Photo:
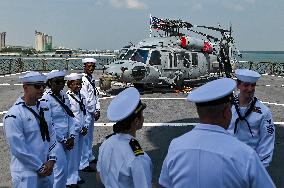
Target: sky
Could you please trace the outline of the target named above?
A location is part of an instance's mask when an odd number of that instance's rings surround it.
[[[227,28],[232,24],[233,34],[238,50],[253,50],[284,51],[284,1],[282,0],[0,0],[0,32],[6,32],[6,44],[11,45],[34,46],[34,36],[35,30],[45,33],[53,37],[53,47],[63,47],[75,49],[79,48],[93,50],[97,49],[101,50],[108,49],[113,50],[118,49],[132,42],[134,44],[145,38],[149,37],[149,15],[165,19],[181,19],[195,25],[199,25],[216,26],[220,25]]]

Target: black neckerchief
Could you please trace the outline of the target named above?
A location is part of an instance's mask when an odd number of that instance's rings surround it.
[[[83,103],[83,101],[81,97],[81,94],[80,93],[78,94],[80,101],[72,94],[71,93],[67,93],[79,104],[80,108],[81,112],[82,111],[84,115],[86,115],[86,111],[85,106]]]
[[[33,109],[29,107],[24,103],[23,106],[24,107],[28,109],[37,119],[39,121],[39,125],[41,134],[43,141],[45,141],[45,139],[49,142],[50,142],[50,138],[49,134],[48,127],[47,123],[44,117],[44,113],[43,108],[40,108],[39,113],[38,115]],[[37,107],[39,104],[38,102]]]
[[[54,93],[50,93],[51,96],[62,106],[67,114],[71,117],[75,117],[73,113],[66,104],[57,97]]]
[[[90,77],[87,75],[85,76],[94,89],[95,90],[94,95],[97,95],[97,89],[95,85],[95,82],[92,82]]]
[[[247,117],[250,115],[253,110],[254,107],[256,103],[257,99],[255,96],[252,101],[248,110],[246,111],[244,116],[242,116],[240,112],[240,108],[238,104],[238,102],[235,102],[239,99],[235,100],[234,104],[236,111],[238,115],[238,117],[235,122],[234,133],[235,134],[237,130],[237,126],[239,121],[242,120],[240,121],[244,120],[248,126],[250,132],[253,138],[253,134],[249,123],[246,118]]]

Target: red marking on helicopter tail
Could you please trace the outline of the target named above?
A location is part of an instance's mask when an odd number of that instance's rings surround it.
[[[205,40],[204,45],[202,51],[205,52],[210,53],[214,50],[213,49],[210,43],[206,41]]]
[[[182,47],[186,47],[187,43],[187,41],[186,37],[182,36],[184,37],[181,37],[181,45]]]

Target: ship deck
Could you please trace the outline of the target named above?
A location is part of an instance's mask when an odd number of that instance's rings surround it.
[[[148,153],[152,160],[153,164],[153,182],[157,183],[161,168],[162,162],[166,155],[169,144],[172,139],[181,135],[192,129],[195,124],[199,122],[194,103],[188,103],[185,99],[188,93],[179,93],[160,91],[146,92],[142,95],[142,101],[146,103],[147,107],[144,111],[145,123],[143,128],[137,132],[137,137],[144,150]],[[273,160],[268,170],[277,187],[284,187],[284,165],[282,161],[284,154],[284,77],[269,75],[263,75],[259,82],[257,83],[256,96],[262,101],[271,109],[276,127],[276,139]],[[0,134],[2,135],[0,138],[0,154],[1,158],[0,167],[1,171],[0,178],[0,187],[11,187],[11,180],[9,167],[10,161],[9,149],[4,136],[3,127],[3,117],[8,110],[22,93],[22,86],[19,82],[18,78],[19,74],[0,76]],[[98,149],[105,136],[112,133],[112,125],[108,123],[106,116],[106,109],[111,100],[120,89],[116,89],[110,96],[103,96],[101,99],[101,117],[95,125],[93,145],[93,150],[96,157]],[[95,173],[81,173],[82,177],[86,180],[86,183],[79,187],[90,187],[95,185]],[[101,75],[102,71],[95,71],[95,79]]]

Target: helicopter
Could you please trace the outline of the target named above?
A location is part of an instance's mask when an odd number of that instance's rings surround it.
[[[232,54],[236,52],[232,50],[234,46],[234,40],[232,36],[232,26],[229,30],[219,27],[212,27],[200,25],[195,26],[188,22],[180,20],[162,19],[150,16],[150,37],[142,40],[136,45],[132,44],[121,49],[116,61],[110,64],[105,66],[103,75],[100,79],[100,89],[105,90],[110,89],[112,80],[124,83],[131,83],[136,87],[153,87],[158,84],[173,86],[179,88],[183,87],[188,80],[200,77],[214,72],[225,73],[226,77],[231,77],[232,67]],[[207,29],[214,32],[218,32],[221,36],[219,37],[213,36],[197,30],[197,28]],[[199,35],[204,38],[197,38],[179,31],[182,29]],[[158,36],[152,36],[152,28],[160,35]]]

